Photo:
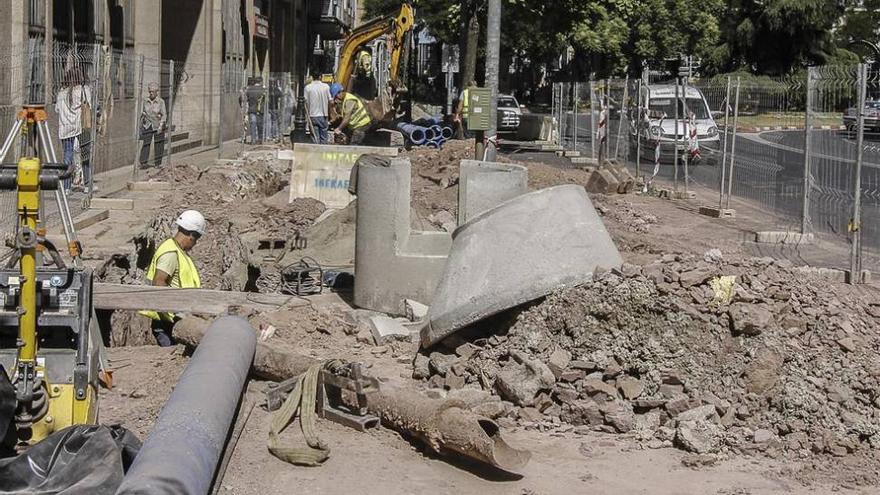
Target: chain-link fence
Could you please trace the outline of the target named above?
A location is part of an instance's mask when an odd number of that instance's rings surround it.
[[[816,67],[803,74],[782,78],[759,77],[744,73],[705,79],[670,79],[649,71],[641,78],[555,83],[551,111],[557,124],[557,142],[563,149],[596,159],[595,165],[609,159],[626,164],[648,187],[667,187],[680,193],[701,192],[703,198],[714,196],[718,214],[737,204],[751,210],[738,212],[739,216],[754,214],[763,230],[811,234],[851,252],[831,264],[858,273],[862,267],[862,253],[880,254],[880,70],[860,65]]]
[[[75,217],[112,176],[114,183],[143,177],[147,167],[168,166],[176,156],[217,147],[221,155],[236,157],[251,143],[282,142],[292,126],[296,90],[288,73],[273,73],[264,78],[259,121],[248,122],[247,77],[243,59],[230,59],[221,64],[158,59],[100,44],[67,44],[54,41],[48,49],[44,39],[31,39],[26,45],[0,48],[0,132],[7,136],[24,104],[45,104],[53,147],[59,162],[75,165],[76,174],[70,184],[69,203]],[[14,191],[3,191],[0,196],[0,232],[9,232],[16,214]],[[54,193],[46,193],[44,200],[43,225],[50,228],[57,226],[59,218]],[[4,159],[6,163],[16,162],[21,151],[16,136],[15,145]],[[252,141],[248,135],[251,122],[260,139]]]

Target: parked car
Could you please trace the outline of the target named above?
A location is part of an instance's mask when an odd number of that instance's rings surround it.
[[[633,123],[631,145],[635,146],[636,136],[642,147],[642,156],[645,160],[652,161],[658,140],[660,144],[660,162],[669,163],[674,161],[676,146],[676,129],[675,110],[676,92],[675,85],[651,85],[644,89],[648,103],[649,117],[647,122],[635,111],[631,117]],[[686,133],[689,112],[693,112],[701,154],[701,163],[715,164],[720,162],[720,141],[719,130],[704,96],[700,90],[689,85],[684,92],[684,98],[679,94],[677,151],[682,154],[688,150],[688,137]]]
[[[497,130],[500,132],[507,132],[516,131],[519,126],[522,113],[522,109],[515,97],[511,95],[499,95],[497,102],[498,111],[497,116]]]
[[[866,130],[880,131],[880,100],[867,100],[865,106],[864,126]],[[843,124],[847,131],[854,132],[857,130],[857,125],[858,115],[855,107],[851,107],[846,110],[843,116]]]

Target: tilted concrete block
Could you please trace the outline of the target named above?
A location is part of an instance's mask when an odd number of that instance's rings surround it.
[[[449,259],[429,308],[427,325],[421,331],[421,344],[427,348],[463,327],[500,312],[546,295],[561,287],[576,285],[589,280],[597,268],[608,269],[622,265],[622,258],[583,188],[575,185],[563,185],[521,195],[479,215],[455,231]]]
[[[620,183],[614,175],[608,169],[600,169],[593,172],[590,177],[585,189],[591,193],[602,194],[613,194],[617,192]]]
[[[461,160],[460,165],[459,195],[458,202],[458,224],[462,225],[472,218],[500,204],[517,196],[524,194],[528,191],[528,168],[518,165],[471,160]]]

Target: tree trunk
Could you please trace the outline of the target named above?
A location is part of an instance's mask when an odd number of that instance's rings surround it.
[[[478,47],[480,36],[480,30],[479,17],[475,6],[470,5],[470,2],[463,2],[463,7],[466,11],[467,19],[464,26],[465,34],[462,38],[465,39],[463,66],[461,68],[461,81],[460,85],[462,89],[468,86],[470,82],[475,80],[477,60]]]

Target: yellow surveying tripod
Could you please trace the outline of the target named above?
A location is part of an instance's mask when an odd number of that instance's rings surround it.
[[[0,270],[0,446],[21,448],[39,441],[55,431],[74,424],[93,423],[97,420],[97,373],[102,345],[92,314],[92,271],[80,268],[81,248],[70,213],[63,181],[72,176],[73,168],[58,163],[47,122],[47,114],[42,106],[28,105],[21,110],[0,151],[0,190],[16,191],[16,217],[12,256],[5,267]],[[67,250],[74,263],[69,268],[41,226],[43,206],[41,199],[44,191],[54,191],[67,243]],[[16,164],[6,164],[6,157],[16,144],[20,147],[20,157]],[[46,254],[52,259],[49,267],[43,262]]]

